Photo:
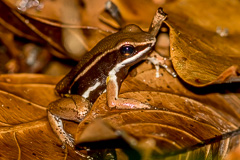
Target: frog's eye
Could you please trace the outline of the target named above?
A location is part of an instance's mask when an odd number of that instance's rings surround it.
[[[134,53],[135,49],[134,46],[130,45],[125,45],[120,48],[120,53],[125,56],[128,56]]]

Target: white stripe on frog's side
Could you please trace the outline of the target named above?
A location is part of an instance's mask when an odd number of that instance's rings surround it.
[[[112,51],[119,50],[121,47],[122,46],[125,44],[132,44],[134,46],[138,46],[145,45],[147,43],[154,45],[156,41],[155,37],[153,40],[150,40],[145,42],[141,42],[137,43],[138,42],[130,43],[124,43],[120,45],[119,45],[115,48],[113,48],[109,50],[108,50],[101,54],[92,61],[81,73],[76,76],[78,77],[75,77],[73,81],[71,86],[68,88],[72,88],[72,85],[74,85],[76,81],[77,81],[83,76],[93,67],[95,67],[96,64],[100,61],[101,61],[102,58],[108,55],[108,53],[111,53]],[[69,90],[69,94],[71,94],[71,90]],[[139,54],[138,52],[137,56]]]
[[[101,85],[101,83],[100,82],[96,82],[93,86],[89,87],[82,95],[82,97],[86,98],[86,100],[89,96],[91,91],[92,92],[93,91]]]
[[[120,71],[119,70],[125,66],[125,65],[134,61],[150,50],[153,47],[148,47],[146,48],[135,55],[123,61],[115,66],[109,73],[109,79],[113,81],[115,85],[116,86],[117,86],[115,95],[118,96],[118,91],[119,87],[117,83],[117,78],[116,73]],[[118,98],[117,96],[116,98]]]

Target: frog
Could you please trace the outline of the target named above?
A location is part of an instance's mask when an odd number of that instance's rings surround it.
[[[82,58],[74,68],[63,78],[58,82],[55,88],[56,93],[61,96],[61,98],[52,102],[48,105],[47,113],[49,122],[52,129],[60,139],[64,148],[67,144],[74,148],[75,146],[74,139],[71,134],[67,133],[64,129],[62,119],[69,120],[79,123],[83,120],[91,109],[92,104],[96,101],[99,96],[106,92],[107,105],[111,109],[153,109],[150,105],[131,98],[118,98],[119,90],[123,81],[129,73],[129,68],[143,60],[146,60],[149,55],[152,51],[156,42],[156,34],[161,26],[162,21],[167,17],[160,7],[156,15],[163,15],[161,16],[155,16],[152,24],[150,27],[148,32],[142,30],[139,26],[132,24],[127,25],[117,32],[106,37],[99,42],[86,54]],[[161,23],[155,23],[160,21]]]
[[[131,23],[119,31],[106,37],[102,40],[86,54],[82,58],[78,63],[63,79],[59,81],[55,88],[55,90],[62,98],[50,103],[48,107],[48,116],[49,122],[54,132],[57,134],[63,145],[67,144],[72,147],[74,147],[74,138],[63,129],[63,124],[62,119],[74,121],[80,123],[89,111],[92,105],[100,95],[106,92],[107,98],[107,103],[110,108],[123,109],[148,109],[152,106],[133,99],[126,99],[118,97],[120,87],[122,82],[127,75],[130,67],[144,59],[151,51],[156,42],[156,37],[147,32],[144,32],[141,28]]]

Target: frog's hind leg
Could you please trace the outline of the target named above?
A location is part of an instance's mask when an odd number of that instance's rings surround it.
[[[61,119],[57,116],[53,114],[49,111],[48,112],[48,118],[50,125],[51,126],[53,130],[57,135],[62,142],[63,143],[62,148],[64,149],[66,144],[70,145],[68,146],[74,147],[74,139],[71,134],[67,133],[63,128],[63,123]]]
[[[59,99],[49,104],[48,109],[48,116],[49,122],[53,130],[58,136],[62,142],[64,148],[66,143],[70,145],[72,147],[74,147],[74,140],[72,136],[64,130],[63,125],[62,119],[71,120],[71,121],[80,122],[86,115],[89,112],[90,108],[90,102],[84,98],[78,95],[71,95],[71,96],[64,98]]]

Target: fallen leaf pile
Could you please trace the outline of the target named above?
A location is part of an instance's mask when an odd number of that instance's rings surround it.
[[[120,160],[133,159],[232,159],[239,158],[238,152],[240,117],[240,89],[239,85],[240,77],[240,52],[239,41],[240,30],[239,13],[240,1],[236,0],[229,1],[225,0],[199,1],[181,0],[163,1],[152,0],[142,1],[112,0],[121,16],[119,21],[105,8],[106,0],[98,1],[70,1],[32,0],[25,1],[3,0],[0,3],[0,101],[0,159],[116,159]],[[150,104],[153,108],[149,110],[125,110],[109,109],[106,102],[106,94],[102,94],[93,105],[90,112],[80,124],[64,120],[64,128],[75,137],[77,152],[68,146],[63,150],[61,142],[51,129],[47,117],[47,107],[49,103],[59,98],[55,93],[54,89],[56,84],[82,56],[104,37],[115,32],[126,24],[134,23],[147,31],[155,12],[161,6],[169,16],[157,38],[158,42],[155,47],[155,51],[164,56],[171,59],[173,67],[178,76],[174,78],[162,67],[159,72],[160,77],[156,78],[156,71],[152,64],[145,61],[131,68],[129,75],[122,84],[119,97],[136,99],[142,102]],[[20,73],[18,74],[2,74],[4,73]],[[43,73],[41,74],[28,74],[33,73]]]

